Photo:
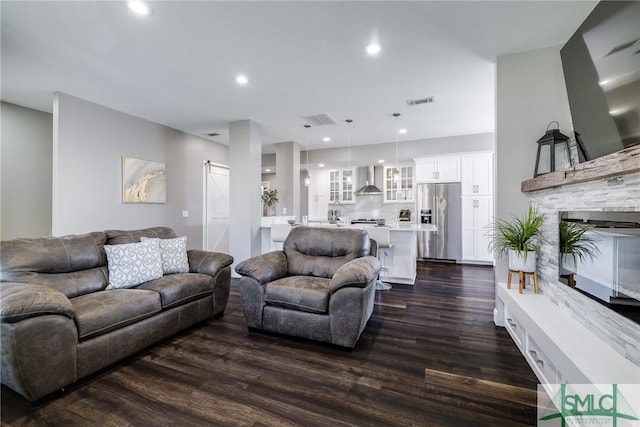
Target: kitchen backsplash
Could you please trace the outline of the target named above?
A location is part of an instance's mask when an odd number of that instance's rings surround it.
[[[356,197],[356,204],[335,203],[329,204],[329,210],[335,210],[340,211],[339,218],[349,217],[349,219],[363,218],[370,219],[378,219],[382,218],[388,221],[392,221],[398,217],[401,209],[409,209],[411,213],[411,222],[416,222],[415,209],[415,203],[383,203],[383,195],[362,195]]]

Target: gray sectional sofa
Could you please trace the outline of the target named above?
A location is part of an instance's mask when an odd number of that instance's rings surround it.
[[[222,315],[227,303],[230,287],[230,267],[234,259],[227,254],[194,250],[187,251],[188,272],[166,275],[130,288],[109,289],[109,271],[104,245],[117,245],[139,242],[142,237],[165,239],[176,239],[176,233],[170,228],[158,227],[139,230],[114,230],[69,236],[32,239],[16,239],[0,243],[0,290],[1,382],[33,402],[201,321]]]

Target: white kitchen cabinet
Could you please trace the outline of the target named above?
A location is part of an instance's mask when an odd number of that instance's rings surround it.
[[[416,163],[415,171],[416,183],[428,183],[451,182],[461,182],[461,158],[458,156],[448,156],[444,157],[436,156],[438,157],[418,158],[414,159]]]
[[[355,203],[356,178],[355,169],[345,169],[341,170],[330,170],[328,173],[328,180],[329,190],[328,197],[329,203]]]
[[[493,194],[493,155],[490,153],[484,153],[482,154],[462,157],[461,161],[462,169],[461,174],[462,196],[472,196],[489,195]]]
[[[384,178],[383,183],[383,203],[402,203],[413,202],[414,198],[414,169],[413,165],[406,165],[400,164],[397,168],[394,166],[385,166],[383,174]],[[393,177],[397,170],[398,177],[397,180]]]
[[[380,280],[392,283],[396,283],[413,285],[415,283],[417,264],[417,234],[415,230],[398,228],[392,228],[390,231],[390,240],[392,247],[389,249],[378,249],[386,252],[388,256],[380,258],[384,260],[385,267],[388,269],[380,272]]]
[[[482,196],[476,197],[462,196],[462,237],[463,261],[492,262],[492,257],[488,247],[489,243],[488,228],[492,221],[493,213],[493,199],[489,196]]]
[[[308,193],[308,214],[309,220],[327,220],[328,213],[329,193],[329,171],[323,170],[315,170],[309,172],[310,182]]]

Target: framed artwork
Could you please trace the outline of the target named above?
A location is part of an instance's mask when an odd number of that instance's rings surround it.
[[[162,163],[128,157],[122,157],[122,198],[123,203],[166,203],[167,197],[166,170],[166,164]]]

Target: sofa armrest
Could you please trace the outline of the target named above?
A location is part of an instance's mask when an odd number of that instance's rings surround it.
[[[381,265],[378,259],[372,256],[367,256],[354,259],[340,267],[335,273],[329,284],[329,290],[331,294],[339,289],[345,287],[366,287],[370,282],[376,278],[381,268]]]
[[[251,277],[260,283],[267,283],[287,276],[288,272],[288,265],[286,256],[283,251],[272,251],[246,260],[240,263],[234,268],[239,275]]]
[[[187,251],[189,266],[189,272],[205,274],[215,277],[223,268],[230,266],[233,262],[233,257],[227,254],[218,252],[198,250],[193,249]]]
[[[47,286],[27,283],[9,282],[4,282],[0,284],[0,320],[4,323],[14,323],[28,318],[51,314],[57,314],[65,316],[72,319],[75,317],[75,312],[71,303],[67,297],[61,292]]]

